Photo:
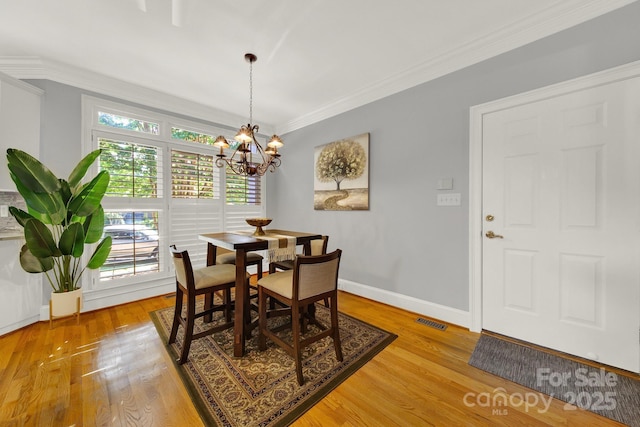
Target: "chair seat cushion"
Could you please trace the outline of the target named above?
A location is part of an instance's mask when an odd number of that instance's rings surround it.
[[[293,283],[293,270],[288,270],[286,271],[269,274],[258,281],[258,285],[270,290],[289,299],[292,299]]]
[[[236,252],[229,252],[220,255],[216,257],[216,264],[235,264],[236,256]],[[247,260],[247,264],[257,263],[262,262],[263,256],[255,252],[250,252],[246,254]]]
[[[195,288],[199,289],[231,283],[235,282],[236,273],[236,269],[234,265],[226,264],[221,265],[215,265],[197,269],[194,269],[193,273],[194,273]],[[247,277],[249,276],[247,272]]]

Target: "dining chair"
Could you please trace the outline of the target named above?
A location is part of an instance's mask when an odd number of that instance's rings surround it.
[[[321,239],[317,239],[310,241],[310,255],[319,255],[326,254],[327,250],[329,236],[323,235]],[[293,269],[294,260],[282,260],[284,261],[271,262],[269,265],[269,274],[276,272],[278,270],[289,270]],[[329,303],[327,299],[324,299],[324,305],[329,308]]]
[[[293,269],[270,274],[258,281],[259,330],[258,341],[259,350],[266,350],[266,339],[268,338],[286,351],[295,359],[297,380],[300,385],[304,384],[301,355],[302,349],[319,340],[331,336],[338,362],[343,360],[338,324],[337,295],[337,285],[339,265],[342,251],[338,249],[330,254],[306,256],[298,255],[295,260]],[[292,340],[288,342],[277,333],[282,327],[269,329],[268,318],[291,315]],[[325,299],[329,300],[330,326],[324,325],[316,318],[314,303]],[[304,336],[307,321],[317,326],[321,332],[310,336]],[[268,308],[267,298],[274,299],[286,307]]]
[[[328,236],[322,236],[322,239],[317,239],[310,241],[310,247],[311,251],[310,255],[317,255],[326,254],[328,242]],[[278,261],[270,262],[269,267],[269,273],[273,273],[278,270],[289,270],[293,269],[294,260],[285,260],[283,261]]]
[[[176,341],[177,334],[180,324],[184,329],[184,336],[181,353],[177,363],[182,364],[186,362],[192,341],[229,328],[234,325],[232,316],[233,304],[231,297],[231,289],[235,287],[236,271],[235,266],[229,264],[213,265],[193,270],[188,251],[178,251],[175,245],[171,245],[170,249],[175,267],[176,285],[176,298],[173,322],[168,342],[170,344]],[[218,311],[224,311],[224,319],[219,323],[200,332],[194,333],[195,319],[203,317],[204,323],[211,322],[213,313]],[[196,297],[200,295],[204,295],[204,306],[202,311],[197,311]],[[216,305],[214,301],[214,292],[222,292],[222,304]],[[186,316],[182,317],[183,300],[185,296],[187,300],[186,309]]]
[[[263,261],[264,257],[256,252],[248,252],[246,255],[246,266],[256,265],[257,269],[257,276],[258,280],[262,278],[263,274]],[[230,264],[235,265],[236,259],[236,252],[222,248],[217,248],[217,251],[221,253],[216,256],[216,260],[215,264]]]

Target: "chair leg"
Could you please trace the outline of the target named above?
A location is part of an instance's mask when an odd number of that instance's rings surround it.
[[[168,344],[175,342],[182,312],[183,297],[183,293],[179,286],[177,286],[176,294],[175,298],[176,298],[174,311],[174,315],[172,327],[168,342]]]
[[[309,312],[309,305],[308,305],[301,308],[300,321],[302,334],[305,334],[307,331],[307,326],[309,322],[308,321],[310,313]]]
[[[301,335],[300,330],[301,327],[299,319],[293,319],[294,313],[300,314],[300,309],[296,303],[291,307],[292,319],[292,332],[293,354],[295,359],[296,367],[296,373],[298,382],[301,387],[304,383],[304,380],[302,372],[301,347],[300,344]]]
[[[331,323],[333,331],[332,337],[334,342],[334,346],[336,354],[337,360],[341,362],[343,361],[343,356],[341,348],[341,344],[339,332],[338,318],[337,301],[337,295],[331,295],[331,308],[330,306],[331,314]]]
[[[262,261],[260,261],[257,265],[257,277],[259,281],[263,276],[263,270]]]
[[[214,305],[215,293],[211,292],[204,295],[204,309],[207,310],[211,309]],[[210,314],[205,315],[203,320],[205,323],[212,322],[213,318],[213,313],[208,313]]]
[[[258,337],[258,350],[262,351],[266,350],[266,336],[264,333],[267,327],[266,298],[263,288],[259,286],[258,289],[258,308],[259,314]]]
[[[182,364],[187,361],[190,348],[193,336],[193,332],[195,320],[195,295],[189,294],[187,296],[187,316],[185,330],[185,335],[181,355],[178,361],[178,364]]]
[[[227,323],[232,321],[232,313],[233,309],[231,297],[231,292],[230,288],[228,288],[223,290],[224,305],[225,307],[224,311],[225,313],[225,318]]]

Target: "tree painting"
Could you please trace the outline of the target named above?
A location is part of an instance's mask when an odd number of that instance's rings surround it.
[[[362,145],[353,140],[347,139],[336,141],[324,146],[316,163],[316,176],[322,182],[335,181],[338,190],[340,190],[340,183],[346,179],[348,180],[358,178],[363,174],[366,164],[366,155]]]
[[[332,142],[316,148],[315,157],[315,177],[314,206],[316,210],[368,210],[368,151],[369,133],[356,136]]]

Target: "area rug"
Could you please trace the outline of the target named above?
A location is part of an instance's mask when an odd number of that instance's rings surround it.
[[[176,366],[193,401],[206,426],[287,426],[394,340],[397,336],[339,312],[339,324],[343,356],[343,362],[337,362],[332,340],[328,338],[318,341],[303,350],[303,373],[306,384],[298,386],[295,370],[295,362],[291,356],[268,340],[268,349],[262,352],[257,349],[257,331],[253,330],[253,336],[246,344],[245,356],[241,358],[233,357],[233,330],[229,329],[192,342],[188,360],[185,364]],[[150,313],[162,340],[166,343],[170,331],[174,308],[170,307]],[[180,327],[176,344],[166,347],[172,358],[177,359],[181,346],[183,328]],[[322,305],[317,305],[316,317],[325,324],[329,324],[330,311]],[[202,323],[198,319],[196,329],[200,329]],[[318,331],[310,328],[309,334]],[[282,321],[282,317],[270,321]]]
[[[470,365],[567,403],[564,410],[584,409],[633,427],[640,427],[640,379],[634,374],[623,375],[601,367],[595,367],[528,346],[482,333],[469,361]]]

